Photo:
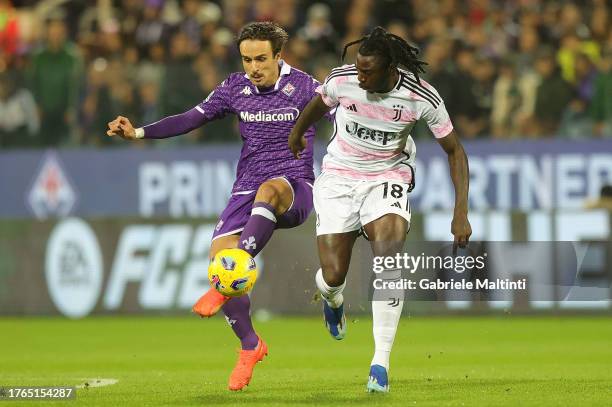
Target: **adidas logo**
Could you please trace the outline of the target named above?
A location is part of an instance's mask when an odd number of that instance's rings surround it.
[[[248,96],[252,94],[252,91],[249,86],[245,86],[241,92],[239,93],[246,95],[244,96]]]
[[[392,207],[396,207],[401,209],[402,208],[401,204],[397,201],[395,203],[391,204]]]
[[[352,104],[348,106],[347,109],[354,112],[357,112],[357,109],[355,104]]]

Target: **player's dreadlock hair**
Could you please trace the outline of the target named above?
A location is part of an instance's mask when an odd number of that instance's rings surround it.
[[[386,66],[402,66],[413,74],[420,85],[419,72],[424,73],[423,65],[427,65],[427,63],[417,58],[419,51],[417,48],[411,46],[402,38],[386,31],[383,27],[378,26],[373,29],[371,33],[358,40],[346,44],[343,50],[342,57],[343,62],[348,48],[356,44],[361,44],[359,48],[359,54],[366,56],[371,56],[376,55],[382,57]]]
[[[270,41],[273,53],[275,55],[279,53],[289,37],[286,31],[276,23],[272,22],[253,22],[243,26],[236,40],[237,47],[240,47],[241,42],[245,40],[255,40]]]

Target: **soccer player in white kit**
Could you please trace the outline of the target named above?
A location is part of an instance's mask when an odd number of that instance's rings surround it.
[[[444,104],[437,91],[418,76],[424,62],[417,59],[418,51],[401,38],[377,26],[368,36],[346,45],[344,51],[353,44],[360,44],[355,64],[334,68],[300,116],[289,137],[289,147],[297,158],[306,145],[305,131],[331,109],[336,108],[334,132],[323,161],[322,172],[314,183],[314,205],[317,215],[317,241],[321,267],[314,278],[323,299],[326,328],[335,339],[344,339],[346,328],[342,293],[354,243],[361,230],[365,232],[375,256],[391,256],[401,251],[410,226],[411,214],[408,196],[415,182],[415,145],[409,133],[418,120],[424,120],[447,155],[455,194],[454,215],[451,226],[456,246],[465,247],[471,234],[471,227],[467,218],[469,174],[466,154],[456,134]],[[372,301],[375,352],[370,368],[367,390],[371,392],[385,392],[389,391],[388,380],[389,358],[403,305],[403,291],[395,291],[389,301]],[[401,268],[383,270],[382,278],[387,281],[401,279]]]

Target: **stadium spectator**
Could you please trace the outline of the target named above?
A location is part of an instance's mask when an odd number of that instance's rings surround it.
[[[607,0],[593,0],[593,10],[591,14],[590,24],[589,26],[591,38],[603,48],[606,42],[607,36],[610,31],[609,26],[610,28],[611,17],[610,2]]]
[[[179,31],[174,34],[171,38],[170,45],[170,56],[165,65],[165,72],[161,84],[160,92],[161,112],[163,116],[168,116],[184,112],[204,99],[205,95],[199,86],[200,81],[195,66],[195,49],[188,36],[184,33]],[[175,138],[171,142],[183,143],[189,138]]]
[[[560,47],[557,53],[557,59],[560,66],[563,79],[570,83],[576,83],[576,62],[579,55],[583,55],[587,56],[593,61],[597,61],[599,58],[600,52],[598,44],[593,41],[583,41],[575,34],[570,34],[562,38]]]
[[[287,42],[284,59],[292,66],[303,71],[311,72],[311,67],[316,64],[309,63],[311,62],[310,54],[311,56],[311,51],[309,43],[303,38],[299,36],[295,36]]]
[[[530,119],[534,113],[537,88],[539,84],[539,79],[536,73],[530,69],[521,70],[515,58],[509,57],[501,62],[498,75],[492,90],[491,135],[497,138],[510,138],[525,135],[527,131]]]
[[[86,95],[82,104],[81,125],[84,131],[81,135],[82,142],[88,144],[121,145],[115,139],[96,137],[105,132],[108,118],[116,115],[120,112],[126,112],[136,116],[135,89],[133,83],[127,79],[127,72],[123,71],[124,62],[118,59],[110,61],[99,57],[90,65],[87,78]]]
[[[470,129],[472,131],[465,136],[472,137],[481,137],[490,134],[489,122],[492,106],[492,97],[493,89],[497,67],[491,58],[481,55],[476,60],[475,65],[472,70],[471,74],[473,78],[473,84],[472,93],[475,98],[474,102],[476,107]]]
[[[597,73],[595,66],[586,54],[580,54],[576,56],[575,65],[575,75],[574,96],[563,115],[561,124],[559,134],[566,137],[575,138],[584,138],[590,136],[593,125],[592,118],[589,111],[594,94],[595,80]]]
[[[37,141],[35,136],[39,133],[40,126],[37,109],[34,99],[30,91],[19,85],[19,80],[17,72],[13,71],[6,71],[0,74],[0,147],[12,146],[13,147],[26,147],[36,145]]]
[[[504,60],[500,65],[499,74],[495,82],[493,89],[492,100],[491,123],[492,127],[491,131],[493,136],[497,138],[501,138],[506,137],[514,133],[513,126],[515,123],[514,118],[517,114],[518,109],[521,103],[521,97],[517,77],[516,68],[512,60]]]
[[[457,65],[457,71],[455,75],[456,86],[454,90],[457,96],[452,98],[452,105],[449,111],[454,111],[456,115],[453,119],[456,127],[458,131],[463,137],[474,138],[483,130],[486,125],[486,118],[477,100],[476,88],[477,84],[474,75],[476,68],[476,57],[473,49],[466,47],[459,50],[455,56],[455,61]]]
[[[518,49],[515,54],[517,59],[517,66],[523,71],[533,70],[534,65],[538,50],[541,46],[540,35],[536,27],[529,26],[521,27],[518,39]]]
[[[179,30],[184,33],[195,48],[199,48],[201,44],[201,36],[202,24],[199,15],[201,6],[199,1],[195,0],[184,0],[182,3],[182,20],[179,25]]]
[[[541,82],[537,89],[534,113],[532,119],[531,135],[538,136],[551,136],[555,135],[559,124],[559,119],[563,113],[572,96],[572,87],[562,77],[553,55],[549,50],[544,50],[538,57],[536,64],[536,69],[541,78]]]
[[[67,40],[66,23],[58,16],[47,22],[46,30],[45,45],[33,55],[29,77],[30,85],[39,108],[44,139],[42,144],[55,146],[67,144],[72,142],[72,133],[76,117],[77,98],[81,76],[81,67],[80,58],[74,44]]]
[[[232,58],[234,49],[233,46],[233,35],[227,28],[217,29],[211,39],[209,50],[216,68],[222,72],[231,72],[241,68],[235,64],[235,58]]]
[[[163,5],[163,0],[146,0],[142,18],[137,27],[135,33],[135,41],[142,51],[154,44],[157,44],[167,39],[168,31],[169,28],[161,17],[161,9]]]
[[[428,68],[427,73],[423,75],[438,91],[445,102],[445,105],[451,117],[455,117],[459,114],[461,101],[461,85],[457,79],[460,74],[450,65],[450,60],[452,45],[451,40],[439,39],[435,39],[427,46],[424,59],[428,64]]]
[[[594,95],[591,108],[591,114],[594,121],[594,126],[593,133],[599,136],[603,136],[612,137],[612,48],[609,48],[604,54],[600,64],[599,71],[595,80],[594,89]]]
[[[9,0],[0,0],[0,59],[2,59],[3,53],[7,59],[18,52],[19,44],[19,37],[20,33],[19,24],[15,10]]]
[[[218,5],[208,2],[200,7],[198,14],[198,18],[201,23],[200,40],[201,47],[204,49],[208,47],[215,32],[220,28],[222,13],[221,9]]]
[[[331,9],[328,5],[321,3],[316,3],[308,8],[307,17],[305,24],[298,32],[298,36],[307,41],[311,51],[315,55],[325,54],[329,53],[332,54],[336,52],[337,41],[337,34],[331,22]]]

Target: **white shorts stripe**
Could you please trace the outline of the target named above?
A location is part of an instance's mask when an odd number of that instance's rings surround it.
[[[238,234],[238,232],[242,232],[244,228],[240,228],[221,234],[220,234],[214,237],[212,240],[213,241],[219,238],[227,236],[232,235]]]

